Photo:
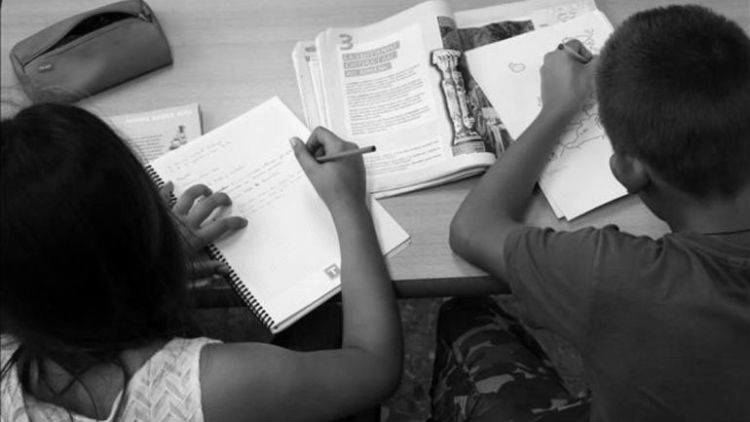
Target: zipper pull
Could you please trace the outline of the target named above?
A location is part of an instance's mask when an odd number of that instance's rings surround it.
[[[143,0],[140,0],[139,3],[140,9],[138,14],[138,18],[146,22],[151,22],[151,17],[147,10],[149,10]]]

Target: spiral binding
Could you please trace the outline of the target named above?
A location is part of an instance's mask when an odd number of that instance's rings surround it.
[[[229,273],[228,280],[243,301],[263,324],[268,328],[271,329],[274,323],[274,322],[262,306],[242,282],[232,267],[228,263],[223,255],[214,244],[211,244],[207,247],[210,258],[219,261],[226,265],[229,269]]]
[[[145,169],[148,175],[156,186],[159,190],[164,184],[164,182],[160,175],[156,172],[150,164],[145,166]],[[170,196],[169,204],[172,206],[176,203],[176,198],[173,193]]]
[[[163,180],[150,164],[149,164],[145,166],[145,169],[147,173],[155,185],[159,188],[164,184]]]
[[[229,268],[229,272],[228,281],[238,294],[243,301],[263,324],[268,328],[271,329],[274,323],[272,319],[262,306],[241,281],[239,277],[224,256],[214,244],[211,244],[207,247],[210,258],[221,262]],[[155,185],[159,188],[164,185],[163,178],[155,171],[151,165],[146,165],[145,170]],[[177,201],[173,193],[170,198],[170,204],[172,205]]]

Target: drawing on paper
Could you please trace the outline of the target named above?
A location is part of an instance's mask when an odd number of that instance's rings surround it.
[[[509,64],[508,62],[508,67],[511,71],[515,73],[519,73],[523,72],[526,68],[525,64],[524,63],[520,63],[510,62]]]
[[[558,159],[576,150],[580,149],[585,143],[605,137],[599,118],[598,107],[595,99],[592,95],[583,105],[582,110],[568,126],[562,136],[558,145],[551,155],[550,160]]]
[[[562,43],[575,39],[579,40],[591,53],[595,54],[599,54],[599,49],[596,44],[597,44],[594,38],[594,29],[586,29],[580,34],[563,38]]]
[[[554,8],[552,12],[555,16],[557,22],[565,22],[574,18],[578,15],[579,9],[574,5],[570,5],[568,6],[562,6]]]

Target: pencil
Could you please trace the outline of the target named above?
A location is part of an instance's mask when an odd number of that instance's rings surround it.
[[[566,44],[562,43],[558,45],[558,49],[563,50],[570,54],[571,55],[577,60],[582,63],[587,63],[592,59],[590,58],[586,58]]]
[[[350,156],[355,155],[359,155],[376,151],[376,146],[368,146],[366,147],[354,149],[319,157],[316,157],[316,160],[320,163],[328,162],[329,161]]]

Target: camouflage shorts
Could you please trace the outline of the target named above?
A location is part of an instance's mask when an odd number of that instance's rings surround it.
[[[588,420],[590,400],[573,397],[562,385],[559,378],[539,346],[514,318],[507,314],[489,298],[467,299],[453,299],[443,304],[440,310],[437,333],[438,340],[431,391],[432,401],[432,419],[436,421],[466,421],[470,420],[523,421]]]

